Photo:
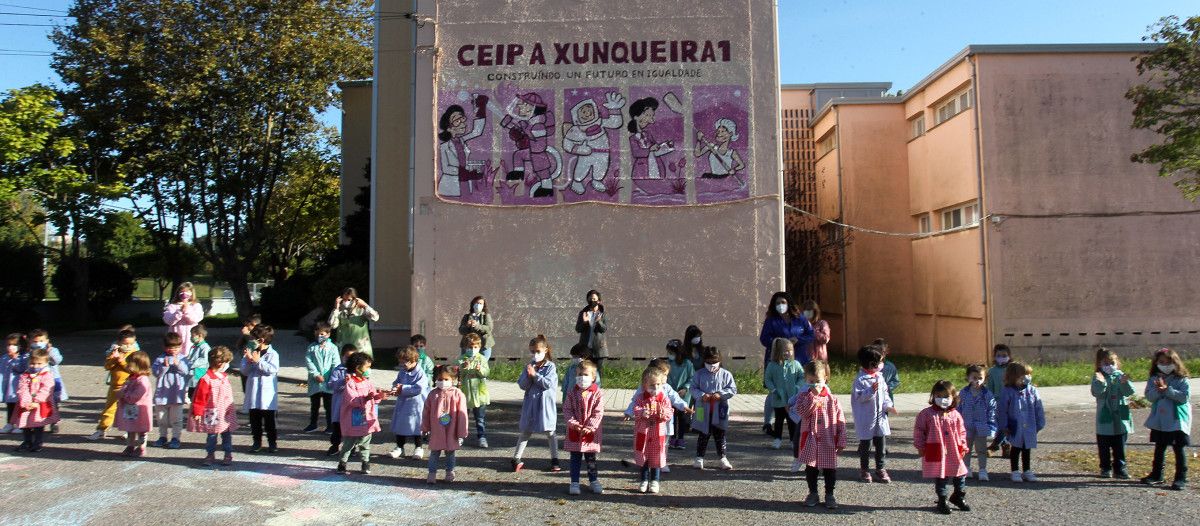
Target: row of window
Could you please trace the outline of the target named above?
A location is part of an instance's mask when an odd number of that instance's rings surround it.
[[[942,210],[939,215],[941,221],[936,231],[943,231],[978,224],[980,219],[979,206],[976,201]],[[934,233],[933,214],[926,213],[917,216],[918,232],[922,234]]]
[[[971,108],[974,102],[973,88],[968,87],[957,93],[935,108],[935,125],[938,125]],[[926,123],[923,111],[919,115],[910,120],[910,138],[914,139],[924,135],[926,131]]]

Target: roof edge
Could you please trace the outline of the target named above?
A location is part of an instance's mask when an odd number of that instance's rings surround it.
[[[369,79],[358,79],[352,80],[338,81],[336,84],[338,87],[343,89],[349,87],[367,87],[373,85],[373,79],[367,78]]]

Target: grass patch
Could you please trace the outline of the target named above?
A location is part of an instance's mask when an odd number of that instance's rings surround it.
[[[1090,450],[1074,450],[1050,452],[1044,456],[1047,460],[1065,463],[1084,473],[1099,473],[1099,466],[1098,453],[1094,448]],[[1152,450],[1141,448],[1130,448],[1127,444],[1126,451],[1127,470],[1134,482],[1138,479],[1150,473],[1153,457]],[[1173,453],[1168,449],[1165,459],[1163,476],[1169,486],[1174,474],[1174,460]],[[1200,486],[1191,483],[1186,490],[1200,493]],[[1185,454],[1196,456],[1186,448]]]

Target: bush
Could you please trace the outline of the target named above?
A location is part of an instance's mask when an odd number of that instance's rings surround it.
[[[307,274],[298,273],[281,282],[277,282],[274,286],[262,288],[260,297],[259,310],[265,323],[278,326],[294,326],[298,320],[308,313],[315,306],[310,302],[311,292],[311,287],[314,277]]]
[[[333,300],[347,287],[354,287],[358,293],[359,297],[368,300],[369,286],[369,275],[368,266],[363,263],[348,262],[329,267],[312,285],[309,308],[318,307],[325,309],[331,308]]]
[[[0,243],[0,261],[5,261],[5,271],[0,273],[0,324],[7,326],[27,327],[37,325],[39,320],[34,310],[35,305],[44,298],[43,258],[40,248],[32,245],[20,246],[7,243]]]
[[[84,258],[80,261],[75,261],[65,258],[60,261],[51,281],[53,287],[62,305],[70,305],[79,300],[82,293],[90,312],[95,319],[102,320],[107,318],[115,306],[130,300],[136,287],[134,277],[122,265],[108,260],[93,258]],[[75,285],[77,268],[86,269],[88,290],[79,292]]]

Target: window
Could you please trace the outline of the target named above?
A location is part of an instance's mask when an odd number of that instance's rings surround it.
[[[837,139],[836,128],[825,135],[816,145],[817,157],[821,157],[833,150],[837,148]]]
[[[975,202],[958,207],[942,211],[942,221],[941,230],[947,230],[967,226],[977,225],[979,221],[979,206]]]
[[[973,106],[973,88],[967,88],[951,97],[936,109],[936,124],[940,124],[965,111]]]
[[[915,139],[925,134],[925,118],[923,112],[922,114],[910,120],[911,132],[910,139]]]
[[[932,232],[931,218],[929,214],[922,214],[918,219],[918,232],[922,234],[926,234]]]

